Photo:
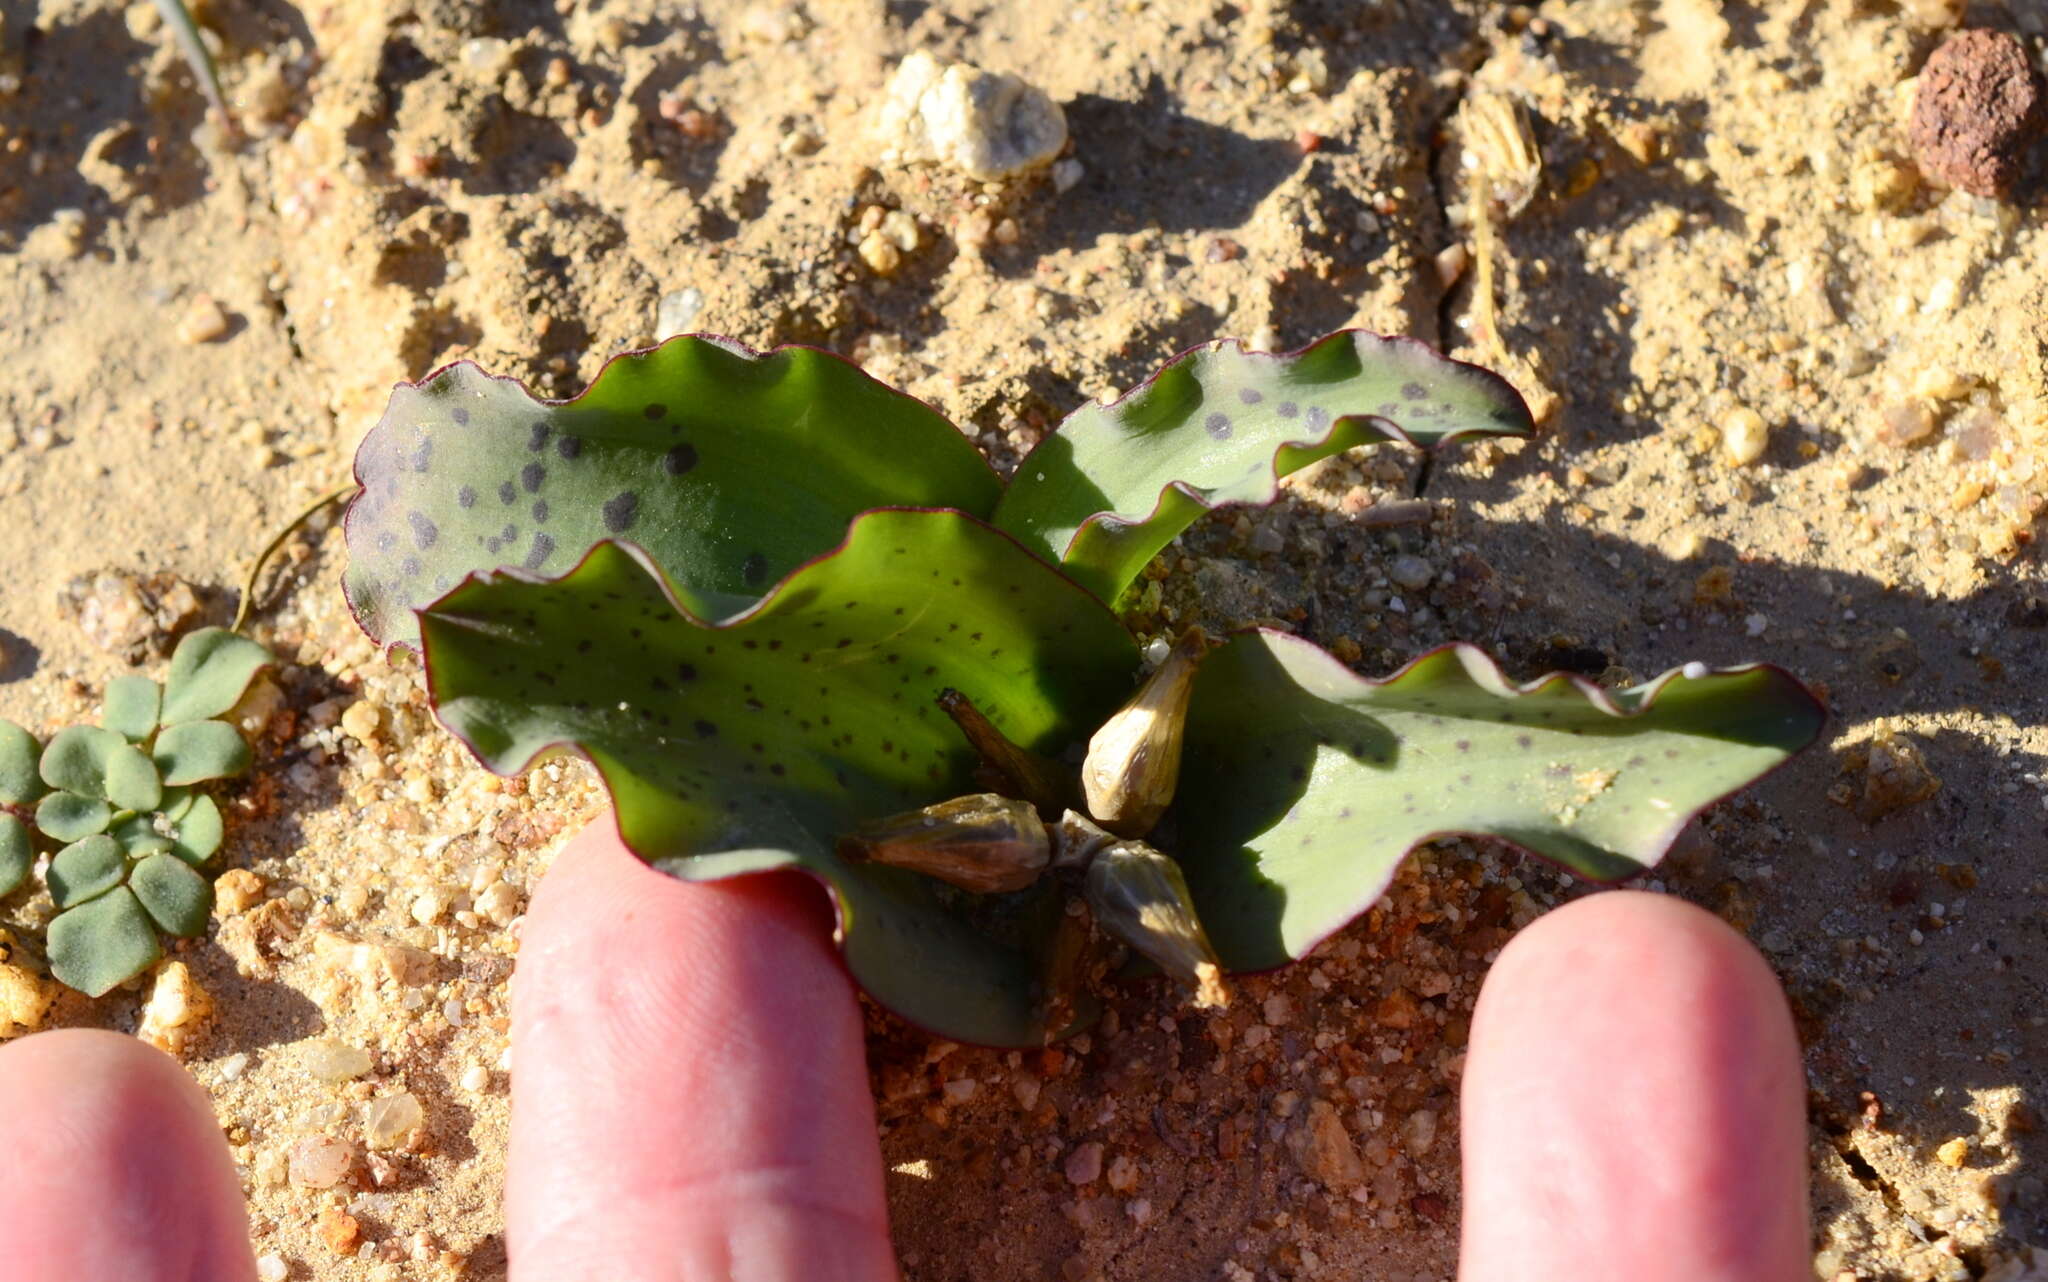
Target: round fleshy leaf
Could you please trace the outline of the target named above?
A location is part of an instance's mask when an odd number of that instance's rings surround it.
[[[167,933],[176,937],[195,937],[204,933],[213,903],[213,893],[210,883],[183,861],[170,854],[158,854],[146,858],[136,866],[129,880],[130,887],[153,921]]]
[[[185,635],[174,652],[162,699],[161,722],[167,726],[219,716],[235,706],[258,671],[275,663],[273,656],[261,646],[224,628],[204,628]]]
[[[46,790],[38,772],[42,748],[28,731],[14,722],[0,719],[0,803],[23,805],[33,802]]]
[[[152,679],[138,675],[121,676],[108,683],[103,702],[102,727],[116,732],[133,742],[144,742],[158,727],[162,690]]]
[[[203,865],[219,848],[222,842],[224,829],[221,812],[213,798],[204,794],[194,794],[173,821],[175,833],[171,843],[171,851],[195,867]]]
[[[104,798],[106,794],[106,762],[112,752],[129,745],[119,733],[99,727],[73,726],[60,731],[44,749],[40,763],[41,778],[51,787],[90,797]]]
[[[12,814],[0,813],[0,898],[8,895],[26,879],[34,860],[33,845],[28,827]]]
[[[127,875],[127,857],[120,843],[107,834],[96,834],[65,847],[51,861],[47,874],[47,882],[56,906],[61,909],[71,908],[105,894],[119,886]]]
[[[173,840],[156,831],[154,815],[143,814],[130,816],[114,823],[109,830],[110,835],[119,842],[131,861],[137,861],[150,855],[174,850]]]
[[[168,726],[157,737],[153,754],[165,785],[183,785],[237,775],[246,770],[251,762],[250,748],[233,726],[221,721],[192,721]]]
[[[105,765],[105,785],[107,800],[121,809],[147,812],[155,809],[161,803],[162,781],[152,760],[136,746],[125,744],[109,753]]]
[[[52,974],[61,982],[91,997],[98,997],[144,971],[163,956],[156,926],[130,889],[122,887],[91,901],[58,914],[50,923],[47,933],[47,951]]]
[[[859,512],[890,506],[951,507],[985,516],[996,504],[1001,484],[973,444],[931,408],[874,380],[831,353],[794,346],[759,355],[724,340],[687,336],[612,360],[585,393],[567,402],[538,401],[514,380],[493,378],[467,363],[447,367],[420,384],[401,384],[355,460],[362,491],[348,509],[346,592],[361,624],[380,643],[409,642],[418,636],[414,613],[472,574],[507,567],[563,575],[600,539],[625,538],[647,549],[681,593],[710,618],[737,613],[799,565],[836,545]]]
[[[1179,356],[1145,384],[1108,406],[1092,402],[1073,413],[1021,463],[992,520],[1103,599],[1113,602],[1151,558],[1209,507],[1270,503],[1282,477],[1310,463],[1367,442],[1397,440],[1429,451],[1472,435],[1528,435],[1534,428],[1526,404],[1506,381],[1484,369],[1445,358],[1417,340],[1345,330],[1289,354],[1246,352],[1236,340],[1222,340]]]
[[[974,791],[975,754],[935,700],[948,687],[963,692],[1013,741],[1053,757],[1084,739],[1130,692],[1138,663],[1133,640],[1107,609],[1005,536],[960,513],[884,511],[857,518],[843,547],[792,575],[752,611],[714,626],[679,612],[638,550],[604,542],[568,577],[544,584],[506,573],[467,583],[422,614],[426,663],[441,719],[495,769],[510,773],[560,745],[580,747],[606,777],[629,845],[681,876],[722,877],[775,866],[799,865],[830,884],[838,900],[849,966],[875,998],[924,1026],[983,1044],[1043,1044],[1030,932],[1019,945],[962,910],[962,898],[923,875],[839,860],[833,840],[860,822]]]
[[[1775,667],[1675,671],[1628,690],[1609,691],[1562,674],[1515,687],[1485,655],[1468,645],[1440,648],[1380,682],[1362,679],[1307,642],[1280,633],[1249,633],[1208,656],[1197,678],[1185,739],[1174,843],[1203,922],[1229,969],[1268,969],[1298,958],[1373,904],[1414,846],[1449,834],[1497,838],[1601,881],[1636,875],[1655,863],[1694,814],[1777,766],[1817,738],[1826,712],[1800,684]]]
[[[35,810],[36,825],[44,834],[59,842],[74,842],[106,830],[113,812],[104,800],[68,792],[54,792],[45,796]]]

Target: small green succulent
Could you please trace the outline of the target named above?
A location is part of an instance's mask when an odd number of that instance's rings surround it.
[[[221,844],[224,823],[216,802],[196,785],[242,773],[250,766],[250,748],[233,725],[215,718],[235,707],[257,673],[273,661],[264,647],[222,628],[191,632],[177,645],[165,685],[131,674],[108,683],[100,726],[68,726],[42,746],[25,728],[0,719],[0,896],[16,890],[31,869],[38,840],[58,847],[48,866],[46,882],[59,913],[50,923],[47,942],[52,974],[71,987],[96,997],[144,970],[161,956],[158,931],[185,938],[203,933],[212,905],[212,886],[200,872]]]
[[[1214,649],[1191,637],[1145,685],[1139,645],[1114,610],[1149,562],[1208,507],[1271,502],[1287,472],[1370,440],[1434,450],[1473,435],[1527,435],[1527,407],[1504,380],[1407,340],[1346,331],[1282,356],[1217,342],[1183,355],[1117,403],[1084,405],[1003,480],[944,417],[825,352],[793,347],[762,354],[697,335],[615,359],[581,397],[553,403],[463,363],[399,389],[357,455],[346,589],[359,621],[380,643],[420,645],[436,714],[491,769],[512,774],[557,751],[581,752],[609,787],[626,844],[665,872],[699,881],[795,867],[829,888],[848,969],[877,1001],[944,1036],[991,1045],[1035,1045],[1078,1029],[1087,1017],[1086,918],[1215,1002],[1223,972],[1268,969],[1298,958],[1373,904],[1415,845],[1458,833],[1503,841],[1604,881],[1636,874],[1658,861],[1690,816],[1811,743],[1824,714],[1799,682],[1771,666],[1681,669],[1623,691],[1556,674],[1519,687],[1472,646],[1447,646],[1373,681],[1293,635],[1250,629]]]

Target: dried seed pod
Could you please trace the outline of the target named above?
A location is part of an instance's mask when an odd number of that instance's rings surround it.
[[[1158,964],[1164,971],[1194,988],[1198,1007],[1226,1007],[1230,997],[1223,983],[1220,962],[1196,914],[1185,879],[1176,861],[1140,841],[1121,841],[1098,851],[1083,880],[1086,899],[1101,929]]]
[[[1064,812],[1058,822],[1046,825],[1052,848],[1052,866],[1059,868],[1084,869],[1098,852],[1117,840],[1116,836],[1096,824],[1081,812],[1070,809]]]
[[[841,855],[924,873],[976,893],[1001,893],[1021,890],[1036,882],[1050,860],[1050,842],[1032,804],[992,794],[974,794],[863,824],[855,834],[840,838]]]
[[[1121,836],[1138,837],[1150,831],[1170,804],[1177,784],[1185,719],[1195,674],[1208,643],[1200,627],[1191,627],[1182,635],[1166,658],[1125,706],[1115,714],[1092,736],[1081,773],[1089,813],[1104,827]]]
[[[1077,803],[1079,799],[1072,769],[1013,743],[960,691],[948,688],[939,694],[937,704],[949,715],[982,758],[982,783],[993,790],[1033,802],[1043,815],[1050,816]]]

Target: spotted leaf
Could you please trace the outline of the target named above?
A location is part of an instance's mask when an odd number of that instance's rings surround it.
[[[974,1042],[1023,1046],[1044,1040],[1033,987],[1047,889],[989,898],[971,920],[967,897],[917,873],[839,860],[833,840],[859,822],[974,790],[975,754],[935,700],[947,688],[963,691],[1013,741],[1054,755],[1081,741],[1128,693],[1137,664],[1133,642],[1109,611],[1003,534],[959,513],[885,510],[860,516],[839,548],[794,572],[752,610],[720,623],[681,610],[644,552],[604,541],[567,577],[547,583],[510,571],[467,583],[422,613],[425,661],[440,718],[496,770],[513,773],[550,749],[572,747],[589,757],[609,785],[627,844],[678,876],[713,878],[798,866],[828,884],[838,905],[841,941],[854,975],[880,1001],[919,1023]]]
[[[367,632],[386,644],[416,637],[414,613],[472,573],[510,567],[556,575],[567,573],[600,539],[622,539],[647,549],[695,613],[722,618],[754,602],[783,575],[838,543],[855,515],[882,506],[946,506],[985,516],[995,505],[1000,485],[974,446],[935,411],[824,351],[791,347],[760,355],[720,340],[686,336],[612,361],[584,394],[562,403],[538,400],[516,382],[458,363],[417,384],[402,384],[357,456],[356,476],[364,488],[348,511],[348,597]]]
[[[1398,441],[1430,451],[1471,435],[1526,435],[1534,428],[1525,404],[1509,384],[1487,370],[1447,359],[1414,340],[1346,330],[1287,355],[1248,352],[1232,339],[1184,353],[1143,385],[1111,405],[1088,404],[1070,416],[1023,461],[992,520],[1106,601],[1114,601],[1156,553],[1210,507],[1272,502],[1282,477],[1317,460],[1372,441]]]
[[[1517,687],[1481,652],[1463,644],[1433,651],[1382,682],[1359,678],[1322,650],[1287,635],[1243,633],[1207,659],[1199,675],[1187,727],[1173,848],[1184,866],[1199,912],[1228,969],[1266,969],[1299,957],[1375,902],[1409,850],[1430,839],[1462,833],[1501,840],[1600,881],[1628,877],[1655,864],[1694,813],[1772,769],[1818,737],[1825,711],[1797,681],[1772,666],[1674,671],[1628,690],[1605,691],[1582,679],[1555,674]]]

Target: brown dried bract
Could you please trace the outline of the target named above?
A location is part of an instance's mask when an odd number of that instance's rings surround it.
[[[2042,86],[2020,41],[2008,33],[1968,29],[1949,38],[1933,53],[1920,75],[1909,131],[1913,153],[1922,170],[1951,186],[1981,197],[2005,196],[2020,172],[2024,149],[2048,120],[2044,110]]]

